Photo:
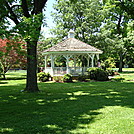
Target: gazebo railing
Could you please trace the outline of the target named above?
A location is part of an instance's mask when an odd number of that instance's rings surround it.
[[[63,75],[67,73],[67,68],[65,67],[54,67],[53,70],[53,74],[54,76]]]
[[[88,67],[69,67],[69,73],[73,75],[84,75],[86,72]]]
[[[51,67],[47,67],[45,71],[47,74],[49,72],[51,75],[56,76],[63,76],[63,75],[68,73],[73,75],[74,76],[82,75],[86,74],[86,72],[87,68],[90,68],[88,67],[69,67],[67,70],[67,67],[55,67],[52,69]]]

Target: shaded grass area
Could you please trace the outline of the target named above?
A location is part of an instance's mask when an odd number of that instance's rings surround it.
[[[44,83],[39,83],[40,93],[26,93],[20,92],[25,86],[25,79],[14,80],[0,81],[3,82],[8,82],[0,84],[0,133],[4,133],[23,134],[114,134],[133,134],[134,130],[134,82],[105,82],[92,82],[60,83],[50,83],[52,82]]]
[[[26,71],[19,71],[13,72],[15,71],[9,71],[6,75],[6,79],[9,80],[20,80],[18,79],[22,80],[20,79],[26,79]],[[1,77],[1,79],[2,79],[2,78]]]
[[[10,71],[6,74],[6,80],[3,80],[3,77],[0,77],[0,84],[8,84],[11,85],[11,82],[12,84],[18,84],[18,83],[22,83],[22,81],[24,81],[26,79],[26,71],[16,71],[16,72]],[[8,85],[5,85],[8,86]],[[21,80],[23,80],[21,81]],[[17,80],[17,81],[16,80]],[[20,80],[20,81],[19,80]],[[16,82],[15,81],[16,81]]]

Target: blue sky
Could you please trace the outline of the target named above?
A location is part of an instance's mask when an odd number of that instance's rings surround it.
[[[49,27],[44,27],[42,28],[43,36],[44,34],[45,38],[50,37],[52,36],[49,34],[49,29],[53,27],[54,25],[53,20],[50,14],[51,14],[51,13],[54,9],[53,8],[53,4],[56,3],[56,0],[48,0],[46,7],[46,11],[44,13],[46,17],[46,22],[48,26]]]

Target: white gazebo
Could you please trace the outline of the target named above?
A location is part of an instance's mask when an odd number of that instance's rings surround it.
[[[102,54],[102,51],[92,46],[74,38],[74,32],[71,30],[70,30],[68,35],[68,39],[65,40],[51,47],[44,51],[45,59],[45,67],[44,72],[48,73],[48,71],[51,75],[52,76],[62,76],[65,74],[72,74],[73,76],[84,75],[88,67],[94,67],[95,64],[98,59],[99,61],[99,54]],[[57,58],[62,58],[62,60],[61,65],[57,66],[55,62]]]

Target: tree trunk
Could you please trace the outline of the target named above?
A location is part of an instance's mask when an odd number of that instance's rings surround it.
[[[2,75],[3,76],[3,80],[6,80],[6,77],[4,72]]]
[[[3,76],[3,80],[6,80],[5,71],[4,72],[4,67],[2,63],[3,62],[0,62],[2,69],[1,67],[2,70],[1,75]]]
[[[117,71],[122,72],[123,60],[123,55],[121,50],[119,53],[120,60],[119,61],[119,70]],[[122,17],[122,13],[121,15],[120,13],[118,22],[117,27],[117,31],[120,36],[121,34],[121,25]]]
[[[27,41],[27,78],[25,91],[30,92],[37,92],[39,91],[37,83],[37,41]]]
[[[117,71],[122,72],[123,62],[123,55],[121,51],[119,54],[120,58],[119,63],[119,70]]]

